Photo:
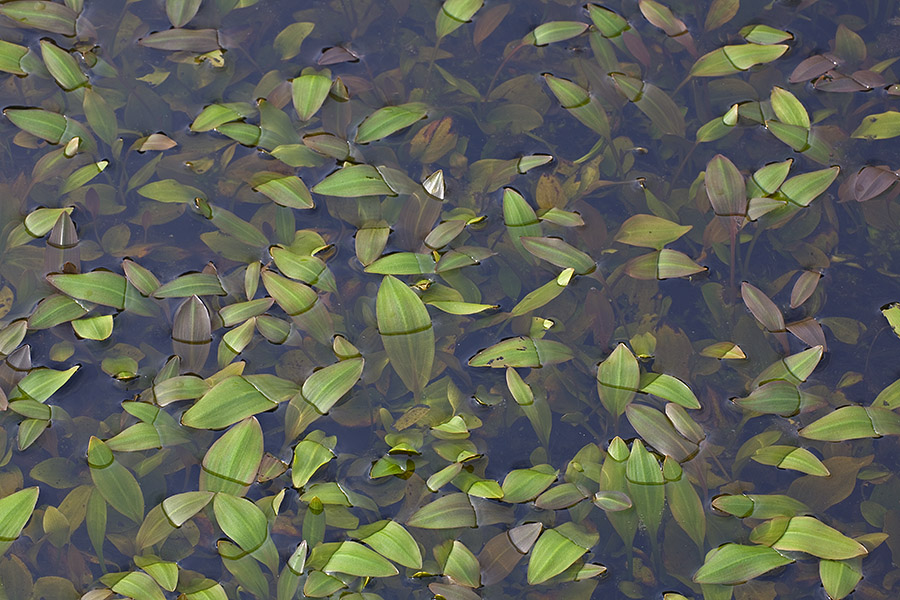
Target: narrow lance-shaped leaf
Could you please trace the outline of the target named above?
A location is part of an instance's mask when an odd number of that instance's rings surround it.
[[[781,566],[789,564],[794,561],[776,550],[765,546],[748,546],[731,543],[727,543],[709,552],[703,565],[693,576],[693,581],[702,584],[719,584],[732,585],[742,583]]]
[[[20,535],[26,524],[31,517],[37,502],[39,491],[39,487],[35,486],[12,493],[0,499],[0,556],[8,549]]]
[[[379,331],[390,362],[395,371],[410,391],[418,395],[431,378],[431,371],[434,358],[434,332],[430,316],[420,298],[407,286],[393,276],[386,276],[382,281],[376,299],[376,313]]]
[[[360,125],[356,137],[356,143],[366,143],[386,137],[402,129],[411,125],[425,117],[427,113],[427,105],[420,102],[413,102],[396,106],[388,106],[377,110],[366,118]]]
[[[114,458],[113,454],[103,442],[94,436],[90,438],[87,455],[87,459],[90,470],[91,477],[98,491],[109,504],[118,511],[136,523],[140,523],[144,515],[144,501],[141,489],[137,481],[131,473]]]
[[[639,388],[640,380],[640,374],[637,360],[631,352],[625,345],[620,343],[606,359],[599,365],[596,378],[599,397],[607,411],[617,418],[622,415],[627,405],[631,402]]]

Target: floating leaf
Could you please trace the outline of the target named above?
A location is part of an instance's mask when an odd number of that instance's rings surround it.
[[[362,527],[354,531],[349,532],[350,536],[356,538],[387,558],[409,568],[418,569],[422,568],[422,556],[418,545],[415,540],[403,526],[393,520],[381,520]]]
[[[541,24],[537,27],[529,34],[533,44],[537,46],[541,46],[573,38],[585,32],[589,25],[579,21],[552,21]]]
[[[536,585],[544,582],[562,572],[570,566],[587,551],[596,544],[599,539],[599,535],[595,533],[591,534],[580,530],[575,523],[568,522],[554,529],[548,529],[543,532],[532,549],[528,567],[527,577],[529,585]]]
[[[596,265],[593,259],[587,254],[575,248],[559,238],[541,237],[521,237],[520,240],[524,248],[533,255],[563,269],[572,268],[576,274],[584,275],[594,271]]]
[[[813,517],[807,516],[799,516],[790,518],[781,518],[787,520],[787,524],[782,534],[770,546],[776,550],[787,551],[805,552],[824,559],[837,560],[847,559],[868,554],[866,548],[859,542],[845,536],[835,529],[830,527]],[[751,533],[751,541],[755,534]]]
[[[388,136],[424,118],[427,113],[427,105],[420,102],[414,102],[395,106],[388,106],[380,109],[371,114],[360,124],[356,137],[356,142],[361,144],[377,140]]]
[[[470,21],[475,14],[483,5],[483,0],[445,0],[436,18],[436,32],[438,39],[442,38],[451,33],[464,24]]]
[[[78,14],[65,4],[43,0],[16,0],[11,2],[7,2],[0,5],[0,14],[16,22],[22,26],[67,36],[74,36],[76,32],[75,27]]]
[[[610,132],[609,123],[606,113],[599,101],[592,97],[589,92],[574,82],[548,74],[544,74],[544,78],[550,89],[565,109],[583,124],[602,136],[608,137]],[[586,25],[582,23],[578,25]]]
[[[205,193],[194,187],[185,185],[173,179],[166,179],[147,184],[136,190],[140,195],[150,199],[165,203],[193,203],[196,197],[206,199]]]
[[[242,496],[253,482],[263,455],[263,435],[258,421],[252,417],[235,425],[210,446],[203,459],[199,485],[200,491],[220,492]]]
[[[4,553],[15,541],[20,535],[26,524],[31,517],[37,502],[39,491],[38,487],[34,486],[10,494],[0,499],[0,554]]]
[[[894,111],[887,111],[883,113],[874,114],[864,117],[861,123],[851,134],[851,138],[860,138],[873,140],[888,139],[895,137],[900,136],[900,112]]]
[[[434,358],[434,333],[430,317],[420,298],[407,286],[392,276],[386,276],[382,281],[376,300],[376,311],[379,331],[386,351],[394,369],[409,390],[418,395],[431,378],[431,371]]]
[[[893,412],[879,407],[844,406],[811,423],[798,431],[799,435],[808,439],[824,441],[842,441],[856,439],[879,437],[883,435],[900,435],[900,416]]]
[[[87,457],[91,478],[98,491],[111,506],[134,522],[139,523],[144,519],[144,501],[140,486],[132,474],[114,458],[113,452],[100,440],[92,436],[89,442]]]
[[[770,332],[780,332],[785,330],[785,324],[781,312],[773,302],[759,289],[746,282],[743,282],[741,288],[742,299],[747,307],[757,320]]]
[[[108,271],[97,270],[88,273],[74,274],[52,274],[47,276],[48,282],[62,292],[76,299],[121,309],[125,309],[127,280],[122,276]]]
[[[346,166],[328,176],[321,182],[312,188],[313,192],[325,195],[349,198],[386,195],[393,196],[397,193],[387,184],[379,172],[372,166],[363,164]]]
[[[514,337],[502,341],[479,352],[468,361],[469,366],[477,367],[486,366],[494,368],[517,367],[528,367],[537,368],[547,365],[556,364],[571,359],[574,355],[569,348],[558,342],[528,337]]]
[[[640,385],[640,372],[636,358],[626,346],[620,343],[606,359],[599,365],[596,377],[598,393],[601,401],[606,409],[617,418],[623,414],[625,409],[634,397]]]
[[[682,226],[665,219],[651,215],[633,215],[624,222],[615,237],[615,241],[626,244],[660,250],[666,245],[680,238],[690,230],[692,226]]]
[[[156,32],[139,39],[138,43],[146,47],[160,50],[179,51],[186,51],[198,53],[206,53],[220,49],[217,29],[188,29],[174,28],[168,30]]]
[[[47,69],[60,86],[68,92],[86,84],[88,80],[79,67],[73,56],[49,40],[40,40],[42,57]],[[0,13],[2,13],[2,7],[0,7]]]
[[[705,77],[728,75],[745,71],[756,65],[771,62],[777,59],[787,51],[789,45],[783,44],[764,45],[752,43],[738,45],[727,45],[701,56],[694,64],[690,72],[690,76]]]
[[[762,464],[776,466],[780,468],[794,470],[815,476],[828,477],[830,473],[825,465],[809,451],[803,448],[797,448],[789,446],[774,445],[761,448],[752,455],[751,459]]]
[[[795,562],[774,549],[764,546],[748,546],[731,543],[727,543],[707,553],[704,565],[693,575],[693,581],[702,584],[721,584],[732,585],[742,583],[774,569]]]

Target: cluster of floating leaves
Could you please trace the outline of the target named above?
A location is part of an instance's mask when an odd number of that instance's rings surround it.
[[[874,246],[889,243],[897,226],[898,164],[870,164],[861,155],[891,160],[882,141],[900,136],[894,45],[865,40],[870,29],[897,18],[892,3],[868,3],[865,15],[829,15],[834,40],[797,41],[817,3],[319,2],[315,7],[252,0],[167,0],[153,5],[13,0],[0,4],[0,97],[5,107],[6,159],[0,181],[0,598],[798,598],[799,589],[836,599],[896,596],[898,572],[868,555],[900,552],[899,479],[878,458],[900,436],[900,381],[884,384],[862,358],[850,358],[865,339],[877,354],[900,335],[900,304],[827,305],[829,281],[859,288],[867,268],[837,242],[868,231]],[[850,515],[828,510],[854,498]]]

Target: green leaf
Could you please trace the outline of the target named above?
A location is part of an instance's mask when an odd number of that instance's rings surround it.
[[[213,104],[206,107],[201,112],[194,120],[190,127],[191,131],[198,132],[204,132],[213,130],[227,123],[241,120],[248,117],[254,116],[257,112],[257,108],[249,103],[236,103]]]
[[[181,276],[157,288],[153,293],[154,298],[185,298],[193,296],[216,295],[226,295],[218,276],[212,273],[190,273]]]
[[[889,139],[895,137],[900,136],[900,112],[896,111],[888,111],[881,113],[865,116],[859,126],[855,129],[851,135],[852,138],[860,138],[872,140]]]
[[[179,28],[184,26],[195,16],[201,5],[201,0],[166,0],[166,13],[173,27]]]
[[[807,516],[797,516],[790,519],[784,532],[778,540],[771,545],[775,550],[804,552],[823,559],[838,560],[848,559],[860,556],[864,556],[869,553],[862,544],[844,535],[813,517]]]
[[[643,439],[661,453],[670,456],[679,461],[685,461],[697,453],[699,449],[697,444],[686,439],[676,431],[671,421],[661,412],[649,406],[636,404],[630,404],[626,407],[625,412],[629,422]]]
[[[422,568],[422,557],[420,549],[412,535],[400,524],[391,520],[381,520],[347,533],[351,536],[359,540],[387,558],[409,568],[418,569]]]
[[[634,504],[635,509],[651,540],[656,540],[665,500],[664,477],[656,457],[646,449],[640,439],[636,439],[633,443],[626,465],[625,477],[627,484],[628,495]]]
[[[180,527],[187,521],[209,504],[217,494],[207,491],[195,491],[177,494],[169,497],[164,500],[161,505],[165,517],[176,527]]]
[[[550,74],[544,74],[545,81],[564,109],[590,129],[604,137],[608,137],[610,132],[609,122],[605,111],[599,101],[592,97],[587,90],[575,83],[566,79],[556,77]],[[584,26],[583,22],[578,24]]]
[[[520,316],[542,307],[560,295],[570,282],[574,272],[574,268],[568,268],[547,283],[526,295],[520,302],[516,304],[510,312],[510,316]]]
[[[366,273],[393,275],[410,275],[431,274],[435,273],[435,259],[431,254],[407,252],[397,252],[379,258],[364,268]]]
[[[533,500],[546,490],[557,478],[559,471],[548,465],[544,464],[529,468],[512,470],[506,476],[502,484],[503,496],[503,501],[511,503],[521,503]]]
[[[614,239],[618,242],[634,246],[647,247],[660,250],[666,245],[677,240],[689,231],[693,226],[682,226],[665,219],[651,215],[643,214],[632,216],[624,222]]]
[[[802,103],[790,92],[776,85],[772,90],[770,97],[772,107],[777,117],[782,123],[807,129],[810,129],[810,121],[808,113]]]
[[[419,102],[413,102],[400,105],[383,107],[377,110],[366,118],[360,125],[356,137],[356,142],[362,144],[381,139],[409,126],[426,117],[428,108],[426,104]]]
[[[331,72],[326,69],[320,72],[307,68],[300,76],[293,79],[291,83],[293,104],[298,116],[301,121],[309,121],[322,106],[332,85]]]
[[[196,198],[206,199],[206,194],[200,190],[194,187],[182,184],[174,179],[166,179],[147,184],[139,188],[137,191],[140,195],[153,200],[164,203],[193,203]]]
[[[436,18],[436,30],[437,38],[440,39],[451,33],[464,24],[470,21],[475,14],[483,5],[483,0],[445,0]]]
[[[657,396],[663,399],[677,404],[686,408],[695,409],[700,409],[701,405],[695,395],[685,383],[671,375],[652,373],[647,373],[640,377],[639,391]]]
[[[296,22],[287,26],[278,33],[273,41],[273,47],[280,56],[282,60],[287,60],[295,57],[300,51],[302,43],[313,30],[316,24],[309,22]]]
[[[37,368],[30,371],[16,386],[10,393],[10,399],[15,400],[19,398],[28,399],[43,403],[53,395],[57,390],[63,386],[80,367],[76,365],[64,371],[59,371],[47,368]]]
[[[713,507],[726,513],[742,518],[768,519],[781,516],[790,517],[809,512],[809,508],[803,503],[788,496],[775,494],[767,495],[744,494],[738,495],[726,495],[715,497],[712,502]]]
[[[78,15],[67,5],[61,3],[44,0],[16,0],[11,2],[7,2],[0,5],[0,14],[16,22],[21,26],[59,34],[73,37],[76,33],[75,23]]]
[[[534,45],[541,46],[573,38],[579,36],[587,30],[589,25],[586,23],[578,21],[551,21],[538,26],[525,38],[531,40]]]
[[[750,395],[744,398],[732,399],[735,404],[752,411],[767,414],[775,414],[786,417],[793,416],[799,412],[801,405],[801,395],[796,385],[782,380],[773,380],[762,385],[752,391]]]
[[[0,556],[16,541],[32,515],[39,495],[39,488],[35,486],[14,492],[0,499]]]
[[[307,561],[307,567],[313,569],[319,569],[327,573],[341,573],[361,577],[389,577],[398,574],[398,570],[392,564],[372,550],[356,542],[349,541],[320,544],[313,548]]]
[[[663,473],[666,481],[665,490],[668,505],[677,523],[691,538],[701,550],[703,549],[706,530],[706,518],[704,506],[695,488],[690,482],[677,461],[670,456],[666,456],[663,466]]]
[[[301,391],[302,398],[313,406],[322,414],[326,414],[356,383],[362,375],[365,362],[361,356],[344,360],[314,372],[303,384]]]
[[[207,53],[219,49],[218,31],[214,29],[190,29],[174,28],[153,33],[137,40],[139,44],[146,47],[160,50],[177,51],[185,51],[199,53]]]
[[[764,546],[748,546],[731,543],[727,543],[707,553],[704,565],[693,575],[693,581],[702,584],[719,584],[732,585],[742,583],[774,569],[795,562],[774,549]]]
[[[444,561],[443,570],[445,576],[455,583],[466,587],[475,588],[480,587],[481,582],[479,561],[466,546],[457,540],[453,540],[449,548],[449,553]],[[441,549],[445,548],[447,546],[442,546]]]
[[[781,312],[773,302],[759,289],[744,281],[741,287],[741,294],[744,303],[757,320],[770,332],[781,332],[785,330],[785,324]]]
[[[107,271],[98,270],[87,273],[75,274],[53,274],[47,275],[48,282],[62,292],[75,299],[113,307],[121,310],[125,308],[125,299],[127,283],[126,279],[121,275]]]
[[[607,411],[617,418],[623,414],[627,405],[631,402],[640,386],[640,372],[636,358],[626,346],[620,343],[613,351],[598,367],[596,378],[599,397]]]
[[[141,489],[136,479],[126,468],[116,461],[112,452],[101,440],[92,436],[89,442],[87,457],[91,478],[97,490],[112,507],[136,523],[140,523],[144,516],[144,501]]]
[[[28,54],[29,49],[26,47],[0,40],[0,71],[16,75],[23,76],[27,75],[27,72],[23,70],[21,63],[22,59]]]
[[[819,561],[819,577],[828,596],[831,600],[840,600],[850,594],[861,580],[863,575],[860,562],[856,560],[839,561],[823,559]]]
[[[113,315],[100,315],[102,316],[88,317],[72,321],[72,326],[77,336],[84,339],[99,340],[105,340],[110,336],[113,330]]]
[[[570,245],[561,239],[548,237],[520,237],[520,241],[525,249],[534,256],[564,269],[572,267],[577,275],[584,275],[590,273],[596,268],[595,260],[587,254]]]
[[[83,86],[89,81],[80,69],[73,56],[49,40],[40,40],[42,57],[47,69],[59,85],[67,91]]]
[[[245,551],[252,554],[262,547],[268,536],[268,524],[265,514],[250,500],[225,493],[218,493],[213,500],[213,508],[217,523],[224,533],[236,543]]]
[[[764,45],[752,43],[724,46],[700,57],[691,68],[690,75],[698,77],[706,77],[728,75],[747,70],[753,66],[774,61],[785,53],[789,46],[785,44]]]
[[[379,332],[390,362],[397,374],[409,390],[419,395],[430,379],[434,355],[434,332],[430,316],[421,300],[414,291],[393,276],[386,276],[382,281],[376,299],[376,313]]]
[[[758,24],[748,25],[742,28],[739,33],[748,42],[759,44],[777,44],[786,41],[792,40],[794,36],[788,32],[765,25]]]
[[[61,195],[66,194],[83,186],[105,170],[109,163],[108,161],[104,160],[95,163],[91,163],[80,168],[75,171],[67,178],[60,188],[59,193]]]
[[[254,190],[261,193],[280,206],[296,209],[309,209],[314,208],[314,203],[308,189],[301,179],[295,175],[285,176],[272,173],[265,176],[263,183],[256,183],[259,179],[259,174],[254,179]]]
[[[802,472],[811,475],[825,477],[829,476],[830,472],[824,464],[808,450],[790,446],[774,445],[758,449],[750,458],[759,463]]]
[[[661,280],[680,277],[687,277],[707,270],[707,268],[698,264],[679,251],[663,248],[662,250],[642,255],[630,260],[625,266],[625,272],[632,278],[643,280]]]
[[[803,438],[822,441],[842,441],[856,439],[879,437],[883,435],[900,435],[900,415],[892,411],[876,407],[844,406],[807,425],[798,432]]]
[[[589,534],[580,531],[575,523],[569,522],[554,529],[548,529],[543,532],[532,549],[527,572],[527,578],[529,585],[536,585],[544,582],[567,569],[587,551],[596,544],[599,539],[599,535],[595,533]]]
[[[255,479],[263,454],[263,433],[256,418],[250,417],[235,425],[210,446],[203,459],[199,485],[200,491],[220,492],[236,495],[243,495]]]
[[[348,198],[388,195],[393,196],[398,195],[385,181],[379,172],[372,166],[364,164],[346,166],[336,171],[312,188],[313,192],[324,195]]]
[[[3,110],[3,114],[15,125],[21,129],[35,136],[54,144],[66,144],[74,137],[80,137],[84,151],[91,148],[90,137],[85,129],[78,123],[61,114],[37,108],[28,108],[20,109],[8,108]],[[17,0],[13,2],[0,5],[0,14],[2,14],[2,8],[20,2],[50,4],[57,4],[38,0]]]
[[[408,526],[426,529],[453,529],[461,527],[473,527],[477,526],[475,510],[468,498],[468,494],[460,493],[453,493],[441,497],[424,506],[414,513],[407,521]]]
[[[803,174],[790,178],[781,185],[780,192],[791,202],[799,206],[807,206],[816,198],[827,190],[837,177],[840,172],[840,167],[835,166],[830,168]]]
[[[480,367],[504,368],[509,367],[528,367],[537,368],[567,361],[573,357],[571,349],[561,343],[549,340],[520,336],[501,341],[479,352],[468,361],[469,366]]]

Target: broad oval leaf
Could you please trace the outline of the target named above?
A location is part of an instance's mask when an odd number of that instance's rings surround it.
[[[703,565],[693,576],[693,581],[702,584],[719,584],[732,585],[742,583],[774,569],[795,562],[776,550],[765,546],[749,546],[731,543],[727,543],[709,552]]]
[[[377,110],[366,118],[360,125],[356,137],[356,142],[362,144],[377,140],[388,136],[426,117],[428,108],[426,104],[419,102],[413,102],[395,106],[388,106]]]

